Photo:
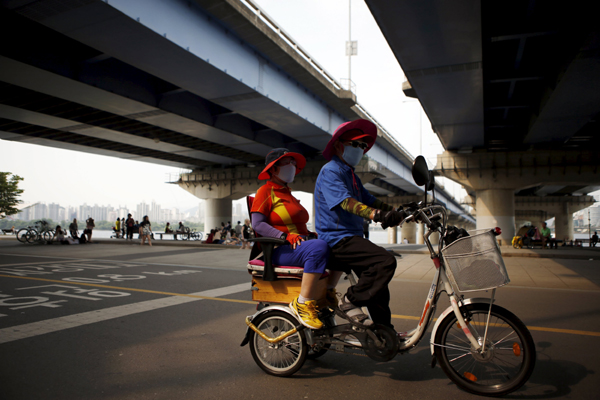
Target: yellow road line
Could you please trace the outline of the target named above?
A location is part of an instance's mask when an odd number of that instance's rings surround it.
[[[219,301],[248,304],[257,304],[253,301],[220,298],[177,293],[158,291],[143,289],[129,288],[97,284],[56,280],[41,278],[4,275],[0,275],[0,277],[49,282],[54,283],[67,284],[81,286],[81,285],[95,287],[139,292],[172,296],[176,296],[196,298]],[[539,327],[528,326],[527,328],[531,331],[539,331],[589,336],[600,337],[600,332],[586,331],[566,329]],[[420,317],[393,314],[391,318],[409,320],[420,320]]]
[[[540,331],[571,334],[579,335],[600,337],[600,332],[588,331],[574,330],[568,329],[552,328],[540,327],[526,326],[531,331]],[[391,318],[410,320],[420,320],[420,317],[400,315],[393,314]],[[496,326],[509,326],[502,324],[490,324]],[[483,326],[483,323],[477,323],[477,325]],[[437,318],[434,318],[433,321],[437,321]]]

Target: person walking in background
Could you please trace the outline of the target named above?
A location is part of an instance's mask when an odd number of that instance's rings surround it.
[[[250,239],[252,227],[251,229],[250,219],[245,219],[244,224],[242,227],[242,235],[241,237],[242,241],[242,245],[241,249],[251,249],[251,245],[248,239]]]
[[[591,238],[591,243],[592,247],[596,247],[597,242],[598,244],[599,238],[597,232],[596,230]]]
[[[128,240],[132,240],[133,239],[133,235],[135,222],[133,218],[132,219],[132,214],[128,214],[128,217],[126,221],[127,237]]]
[[[92,234],[93,230],[95,227],[94,219],[90,217],[86,221],[86,229],[84,233],[88,236],[87,240],[90,244],[91,242]]]
[[[124,216],[121,220],[121,226],[122,238],[125,238],[126,226],[125,219]]]
[[[152,231],[151,228],[151,224],[149,220],[149,219],[148,215],[144,216],[142,221],[139,225],[139,234],[141,238],[141,244],[142,246],[147,238],[148,241],[149,246],[152,246],[151,241],[151,235]]]
[[[237,225],[235,227],[235,231],[238,238],[241,238],[242,236],[242,228],[243,228],[240,222],[241,221],[237,221]]]
[[[116,238],[119,238],[121,229],[121,223],[119,218],[117,218],[115,224],[115,228]]]

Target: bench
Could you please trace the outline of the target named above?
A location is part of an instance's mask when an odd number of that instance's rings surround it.
[[[528,244],[527,247],[531,249],[536,248],[534,247],[538,246],[542,249],[542,240],[535,240],[531,239]],[[556,248],[558,245],[559,244],[563,242],[563,240],[555,239],[550,239],[546,244],[552,248],[551,242],[556,244]]]
[[[158,235],[162,241],[163,237],[163,235],[170,236],[168,235],[173,236],[173,239],[176,239],[176,236],[181,236],[183,240],[184,235],[185,237],[184,241],[185,239],[189,240],[190,238],[190,232],[182,233],[177,232],[167,233],[161,232],[163,233],[156,233],[155,231],[154,235]]]
[[[17,232],[12,229],[2,229],[2,233],[5,235],[10,234],[14,234]]]

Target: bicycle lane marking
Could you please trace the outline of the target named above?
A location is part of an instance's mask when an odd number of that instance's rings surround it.
[[[101,285],[85,284],[89,286],[103,287],[167,295],[168,297],[108,308],[51,319],[0,329],[0,344],[72,328],[85,325],[167,307],[179,305],[202,300],[212,300],[251,304],[256,304],[256,302],[241,300],[218,298],[222,296],[248,291],[249,283],[235,285],[188,294],[180,294],[138,289],[133,289]],[[25,278],[30,280],[38,280],[64,283],[66,282],[45,279]],[[7,277],[20,279],[24,278],[0,275],[0,277]]]

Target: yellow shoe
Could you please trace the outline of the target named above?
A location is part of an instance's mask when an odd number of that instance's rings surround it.
[[[320,329],[323,327],[323,323],[318,319],[317,308],[317,304],[315,300],[311,300],[307,301],[303,304],[299,303],[296,297],[289,305],[292,311],[298,318],[303,325],[311,329]]]

